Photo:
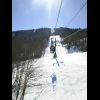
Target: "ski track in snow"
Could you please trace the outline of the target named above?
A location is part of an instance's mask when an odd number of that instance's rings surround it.
[[[87,52],[81,53],[80,52],[68,54],[67,50],[66,50],[60,43],[58,47],[57,45],[57,60],[58,62],[62,62],[64,63],[59,63],[60,66],[59,66],[56,64],[53,63],[57,63],[55,59],[54,60],[53,55],[54,54],[50,53],[50,47],[49,49],[50,44],[46,50],[45,55],[38,60],[36,64],[37,66],[39,65],[41,70],[42,70],[43,77],[37,81],[41,84],[41,81],[43,84],[45,84],[39,87],[34,87],[30,89],[27,90],[28,94],[25,95],[25,99],[23,100],[87,100]],[[57,78],[57,83],[54,89],[54,92],[52,86],[51,77],[50,77],[52,73],[54,73],[55,71]],[[60,42],[60,38],[59,36],[55,36],[56,40],[59,40]]]

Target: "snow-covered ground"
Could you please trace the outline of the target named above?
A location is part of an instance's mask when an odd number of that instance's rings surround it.
[[[57,51],[57,59],[54,59],[52,53],[50,53],[50,42],[49,45],[47,49],[46,50],[45,55],[38,60],[36,64],[37,66],[41,66],[39,67],[43,76],[35,83],[40,85],[32,87],[27,89],[27,94],[26,94],[24,99],[27,100],[87,100],[87,52],[81,53],[83,52],[71,53],[69,54],[65,49],[59,42],[56,49]],[[54,73],[54,71],[57,77],[57,81],[56,85],[54,89],[54,92],[53,90],[51,78],[51,75]],[[58,36],[52,37],[57,39],[56,40],[60,41],[60,37]],[[58,65],[57,62],[60,62]],[[32,82],[34,83],[33,80]]]

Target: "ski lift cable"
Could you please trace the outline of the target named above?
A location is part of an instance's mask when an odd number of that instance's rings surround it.
[[[79,32],[85,30],[83,29],[81,30],[79,30],[75,32],[70,35],[69,35],[62,40],[64,40],[75,34],[77,34]]]
[[[61,0],[61,1],[58,14],[56,22],[55,29],[57,26],[59,17],[62,5],[63,0]]]
[[[81,11],[85,6],[87,4],[87,0],[81,7],[78,11],[72,18],[69,22],[69,25],[74,19]],[[64,39],[68,38],[73,35],[76,34],[81,31],[84,30],[84,29],[80,30],[79,30],[70,35],[69,35],[62,40],[66,40]]]
[[[68,23],[69,26],[71,23],[79,13],[80,13],[87,3],[87,0],[76,13]]]
[[[72,18],[68,23],[69,26],[70,24],[74,19],[81,11],[85,6],[87,4],[87,0],[81,7],[78,11]],[[58,22],[59,18],[62,5],[63,1],[64,0],[61,0],[61,1],[58,14],[55,27],[56,29]]]

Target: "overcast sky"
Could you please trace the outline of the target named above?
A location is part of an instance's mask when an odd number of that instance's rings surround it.
[[[60,5],[61,0],[12,0],[12,31],[19,30],[23,30],[32,29],[49,27],[50,28],[54,28],[56,23],[58,13]],[[61,27],[76,28],[86,28],[87,26],[87,5],[82,9],[80,13],[76,16],[70,24],[68,24],[68,23],[77,12],[82,6],[85,2],[87,0],[63,0],[62,6],[58,22],[57,27]]]

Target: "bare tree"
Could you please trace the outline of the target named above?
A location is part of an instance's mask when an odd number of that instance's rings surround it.
[[[39,67],[34,67],[35,60],[32,66],[32,64],[33,60],[26,60],[28,61],[21,62],[20,66],[17,66],[16,69],[17,69],[16,72],[16,76],[15,81],[12,86],[13,88],[12,87],[13,91],[14,92],[15,92],[14,100],[24,100],[25,93],[27,88],[30,87],[34,86],[34,84],[28,82],[32,79],[36,79],[35,78],[39,77],[39,75],[37,69]]]
[[[15,71],[16,75],[15,80],[13,84],[12,85],[12,91],[15,95],[15,100],[17,100],[20,93],[21,88],[21,84],[23,80],[22,81],[24,70],[24,65],[23,67],[24,63],[24,61],[22,64],[18,63],[16,63],[16,68],[15,66],[16,70],[16,73]]]

